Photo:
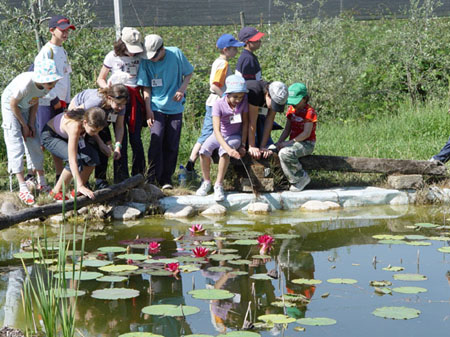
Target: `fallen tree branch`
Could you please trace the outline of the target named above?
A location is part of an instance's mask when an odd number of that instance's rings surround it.
[[[144,177],[140,174],[137,175],[132,177],[120,183],[94,192],[95,199],[90,199],[83,196],[77,198],[76,203],[77,210],[90,204],[101,203],[122,194],[144,182]],[[10,215],[0,216],[0,229],[8,228],[14,224],[32,219],[51,216],[62,212],[62,203],[52,203],[41,206],[24,209]],[[75,204],[75,200],[70,200],[65,202],[65,211],[73,211]]]

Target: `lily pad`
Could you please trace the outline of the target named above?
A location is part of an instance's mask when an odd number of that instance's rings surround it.
[[[220,253],[223,254],[227,254],[234,253],[238,252],[238,250],[233,248],[222,248],[224,249],[220,249]]]
[[[296,319],[285,315],[279,314],[266,314],[268,315],[263,315],[258,317],[258,319],[268,323],[271,322],[274,324],[286,324],[291,323],[296,321]]]
[[[232,271],[233,269],[229,267],[223,266],[212,266],[214,267],[209,267],[207,270],[211,272],[225,272]]]
[[[241,239],[233,242],[230,244],[239,245],[257,245],[258,243],[258,241],[253,239]]]
[[[138,290],[131,289],[125,288],[105,288],[107,289],[102,289],[93,291],[91,296],[94,298],[99,299],[110,300],[127,299],[136,297],[140,294]]]
[[[405,238],[408,240],[416,241],[417,240],[424,240],[428,239],[428,238],[422,235],[405,235]]]
[[[439,226],[434,224],[428,223],[416,223],[415,226],[421,228],[435,228]]]
[[[450,247],[441,247],[437,250],[444,253],[450,253]]]
[[[375,287],[384,287],[391,286],[392,284],[392,282],[385,280],[381,280],[383,281],[370,281],[369,285]]]
[[[432,236],[427,238],[430,240],[435,241],[450,241],[450,237],[444,236]]]
[[[257,254],[259,255],[253,255],[252,258],[255,259],[269,259],[272,257],[269,255],[261,255]]]
[[[248,275],[248,272],[246,271],[232,271],[234,272],[230,272],[229,275],[238,276]]]
[[[243,259],[239,259],[241,260],[234,260],[228,261],[229,264],[236,265],[248,265],[252,263],[252,261]]]
[[[68,288],[69,289],[60,289],[55,291],[55,296],[58,297],[62,298],[77,297],[85,295],[86,293],[85,291]]]
[[[190,265],[184,265],[179,267],[180,271],[185,273],[189,273],[194,272],[200,270],[200,267],[198,265],[192,264],[188,264]]]
[[[103,274],[102,273],[94,272],[90,272],[82,271],[81,273],[77,271],[74,273],[70,271],[66,271],[65,274],[65,279],[85,280],[93,280],[103,276]],[[57,278],[61,277],[61,273],[58,273],[53,275],[55,276],[53,277]]]
[[[155,334],[148,332],[131,332],[127,333],[119,335],[119,337],[163,337],[165,336]]]
[[[427,292],[427,290],[426,288],[418,287],[395,287],[397,288],[393,288],[392,291],[405,294],[414,294]]]
[[[109,276],[104,276],[96,279],[97,281],[102,282],[122,282],[128,279],[127,277],[121,276],[113,276],[107,275]]]
[[[157,276],[172,276],[173,274],[173,272],[166,270],[152,270],[154,271],[150,271],[146,272],[150,275]]]
[[[431,244],[430,242],[418,241],[409,241],[411,242],[406,242],[407,245],[418,246],[430,246]]]
[[[143,313],[151,315],[161,315],[173,317],[180,317],[192,315],[197,313],[201,310],[194,306],[188,306],[182,305],[178,306],[174,305],[153,305],[145,307],[142,310]]]
[[[382,268],[382,270],[396,272],[403,271],[404,269],[403,267],[395,266],[390,266]]]
[[[15,258],[22,259],[34,259],[39,258],[39,253],[36,251],[33,251],[29,252],[21,252],[13,254],[14,259]]]
[[[116,258],[128,260],[129,259],[139,261],[146,260],[148,257],[148,255],[140,254],[121,254],[116,256],[118,257]]]
[[[109,265],[113,263],[112,261],[104,260],[91,259],[89,260],[83,260],[83,267],[101,267]]]
[[[384,287],[376,287],[374,288],[375,292],[376,293],[381,295],[392,294],[392,290],[390,288]]]
[[[310,300],[305,296],[301,294],[285,294],[281,297],[283,297],[285,301],[296,302],[310,302]]]
[[[396,307],[392,306],[390,307],[383,307],[375,309],[372,313],[374,315],[380,317],[398,320],[407,319],[411,319],[416,318],[422,313],[418,310],[413,308],[403,307]]]
[[[261,335],[259,333],[247,331],[233,331],[223,335],[220,335],[220,337],[261,337]]]
[[[213,337],[215,336],[204,334],[192,334],[188,335],[184,335],[184,337]]]
[[[162,263],[167,264],[180,262],[177,259],[173,258],[163,258],[161,259],[155,259],[156,263]]]
[[[133,271],[139,269],[139,267],[134,265],[109,265],[101,267],[98,269],[105,272],[115,273],[116,272]]]
[[[293,279],[291,282],[295,284],[301,284],[312,285],[321,284],[322,282],[321,280],[315,279],[310,279],[300,278],[298,279]]]
[[[275,234],[271,236],[275,239],[294,239],[299,238],[302,236],[295,234]]]
[[[239,259],[241,258],[241,256],[236,254],[223,254],[225,255],[219,254],[214,254],[216,255],[212,255],[209,257],[211,260],[218,261],[225,261]]]
[[[425,275],[417,274],[408,274],[404,273],[406,274],[394,274],[393,277],[395,280],[410,281],[422,281],[427,280],[427,277]]]
[[[380,234],[378,235],[373,235],[372,237],[378,240],[402,240],[406,237],[402,235]]]
[[[335,284],[353,284],[357,283],[357,280],[353,279],[345,278],[330,278],[332,279],[328,279],[327,282]]]
[[[107,253],[113,253],[126,252],[126,248],[117,246],[105,246],[107,247],[102,247],[98,248],[99,251]]]
[[[322,317],[318,317],[314,318],[302,318],[297,320],[296,322],[303,325],[321,326],[328,325],[332,325],[336,324],[336,320],[330,318]]]
[[[215,300],[228,299],[234,297],[234,294],[226,290],[220,289],[196,289],[198,290],[193,290],[188,292],[188,294],[192,295],[193,298],[198,299],[211,300]]]
[[[406,242],[407,241],[397,240],[379,240],[378,243],[381,244],[387,244],[392,245],[401,244],[405,244]]]
[[[287,301],[283,302],[284,301],[276,301],[271,303],[272,306],[283,308],[284,307],[288,308],[291,307],[296,307],[297,305],[296,303]]]
[[[256,280],[272,280],[272,278],[266,274],[261,273],[259,274],[254,274],[249,277]]]
[[[163,265],[165,264],[164,262],[160,262],[160,260],[152,259],[146,259],[148,260],[144,260],[143,263],[150,264],[159,264]],[[174,262],[178,262],[178,258],[177,260]]]

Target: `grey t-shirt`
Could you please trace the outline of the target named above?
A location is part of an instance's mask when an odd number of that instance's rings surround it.
[[[86,110],[93,107],[102,107],[102,97],[99,93],[97,89],[87,89],[79,93],[74,97],[76,106],[78,106],[83,105]],[[121,116],[125,114],[125,108],[124,108],[117,114]],[[111,109],[104,109],[107,114],[111,113],[115,112]]]

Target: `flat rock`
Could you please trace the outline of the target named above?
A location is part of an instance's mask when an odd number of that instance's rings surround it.
[[[138,209],[140,211],[144,214],[146,213],[148,206],[148,204],[144,203],[133,202],[129,202],[124,205],[126,206]]]
[[[411,175],[390,175],[388,178],[388,182],[389,186],[395,189],[416,189],[422,187],[424,183],[423,176],[418,174],[413,174]]]
[[[52,225],[53,224],[58,224],[58,225],[64,221],[64,218],[62,214],[57,214],[59,215],[54,215],[49,218],[49,219]]]
[[[308,211],[326,211],[332,209],[339,209],[340,205],[334,202],[330,201],[310,200],[303,204],[300,208],[301,210]]]
[[[115,208],[114,206],[112,213],[113,219],[118,220],[125,220],[123,221],[130,220],[134,220],[142,215],[141,211],[135,208],[127,206],[116,206]]]
[[[201,213],[202,215],[209,216],[218,216],[225,215],[227,210],[225,206],[218,204],[216,204],[209,207]]]
[[[193,207],[191,206],[177,205],[166,210],[165,214],[163,215],[167,218],[184,218],[191,217],[195,215],[195,211]]]
[[[247,211],[250,214],[266,214],[270,213],[271,209],[270,205],[267,203],[259,202],[255,202],[253,203],[252,203],[248,206]]]
[[[149,201],[149,197],[146,191],[142,188],[133,188],[135,189],[131,189],[128,194],[128,198],[131,202],[144,203],[145,203]]]
[[[155,201],[153,200],[158,200],[164,197],[164,194],[161,189],[156,186],[155,185],[146,183],[142,187],[147,193],[148,196],[150,200]]]
[[[18,211],[18,207],[12,202],[7,200],[3,202],[0,209],[0,212],[5,215],[11,215],[17,212]]]

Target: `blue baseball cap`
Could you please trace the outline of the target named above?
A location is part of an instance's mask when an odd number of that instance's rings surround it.
[[[225,94],[231,93],[243,93],[241,92],[247,93],[248,91],[245,80],[242,76],[238,75],[231,75],[227,77],[225,81],[226,89]]]
[[[230,34],[223,34],[223,35],[219,37],[216,44],[217,48],[222,49],[229,47],[241,47],[245,45],[244,43],[238,41]]]

